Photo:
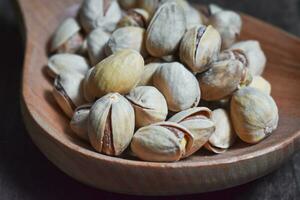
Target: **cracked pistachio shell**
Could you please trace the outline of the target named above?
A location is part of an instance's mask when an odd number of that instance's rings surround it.
[[[150,63],[146,65],[145,64],[145,69],[138,84],[138,86],[153,86],[153,77],[158,68],[163,64],[161,63]]]
[[[114,31],[117,25],[117,24],[122,17],[122,12],[120,7],[117,1],[115,0],[84,0],[80,12],[80,20],[83,27],[85,31],[89,33],[90,32],[94,29],[97,28],[101,28],[105,31],[110,32]]]
[[[186,28],[186,23],[183,9],[175,3],[171,2],[167,2],[158,8],[149,25],[147,30],[146,43],[146,47],[149,53],[150,54],[155,57],[163,57],[163,56],[175,54],[178,49],[181,40],[185,32]]]
[[[80,50],[83,43],[83,39],[81,35],[80,34],[80,27],[79,25],[74,18],[67,18],[56,30],[52,38],[50,45],[50,52],[67,53],[75,53]]]
[[[249,40],[248,41],[244,41],[233,44],[230,48],[231,49],[239,49],[243,50],[248,60],[248,67],[250,71],[253,76],[262,74],[265,68],[266,62],[267,60],[265,55],[262,49],[261,48],[259,41]]]
[[[190,72],[180,63],[175,62],[173,63],[164,63],[155,73],[153,79],[154,86],[164,95],[167,101],[168,106],[169,110],[176,112],[180,111],[197,106],[201,98],[201,94],[198,82],[194,75]]]
[[[225,49],[229,48],[231,45],[235,43],[241,32],[242,26],[242,20],[239,14],[235,12],[225,10],[227,11],[224,11],[218,12],[210,17],[210,24],[220,33],[222,40],[222,47]]]
[[[137,5],[138,0],[119,0],[118,2],[123,9],[128,10],[136,7]]]
[[[82,92],[82,82],[85,76],[81,74],[76,72],[69,72],[67,73],[63,73],[56,77],[56,78],[54,82],[53,95],[56,100],[58,104],[68,117],[72,118],[75,109],[79,106],[84,104],[85,102]]]
[[[252,81],[250,85],[248,86],[251,87],[255,88],[269,95],[271,94],[271,85],[267,80],[260,76],[254,76]]]
[[[189,109],[186,110],[178,113],[171,117],[168,121],[178,123],[186,128],[190,131],[194,138],[194,143],[190,152],[190,154],[193,154],[206,144],[214,131],[215,131],[215,125],[213,121],[211,119],[211,112],[212,111],[207,108],[203,107],[198,107]]]
[[[247,143],[253,144],[259,142],[271,134],[277,127],[279,118],[277,105],[276,104],[272,97],[257,89],[249,87],[244,88],[239,90],[233,95],[231,102],[231,117],[233,126],[236,132],[240,139]]]
[[[110,34],[104,31],[100,28],[98,28],[94,30],[88,35],[87,42],[88,53],[91,63],[93,66],[97,64],[101,61],[106,57],[105,50],[106,45],[110,38]]]
[[[240,49],[231,49],[233,50],[228,49],[223,51],[219,54],[218,61],[233,60],[239,60],[242,64],[243,62],[244,67],[248,67],[249,64],[248,59],[244,51]]]
[[[147,28],[148,24],[150,20],[150,16],[148,12],[145,10],[137,8],[133,9],[132,9],[126,12],[126,15],[119,21],[118,26],[119,27],[133,26],[136,27]]]
[[[134,132],[134,122],[135,118],[134,111],[130,103],[124,97],[117,93],[110,93],[97,100],[91,109],[89,114],[88,121],[88,136],[91,144],[95,150],[101,153],[108,155],[115,156],[119,156],[127,147],[130,143]]]
[[[224,153],[227,149],[231,147],[235,141],[236,137],[236,135],[232,127],[231,123],[230,118],[226,110],[222,109],[217,109],[212,112],[212,116],[211,119],[215,124],[215,130],[210,137],[208,141],[205,145],[206,148],[211,151],[215,153]]]
[[[147,56],[147,52],[145,46],[145,29],[138,27],[122,27],[124,28],[120,28],[113,32],[113,33],[106,46],[106,55],[110,55],[120,50],[127,49],[132,49],[138,51],[141,55],[145,57]]]
[[[88,134],[88,117],[90,112],[91,104],[88,104],[77,107],[74,113],[70,123],[70,126],[72,130],[77,136],[83,140],[88,141],[89,141]]]
[[[130,92],[138,83],[141,77],[144,70],[144,61],[142,56],[138,52],[134,50],[127,49],[118,51],[114,54],[105,59],[96,65],[94,69],[89,76],[87,85],[87,89],[93,97],[101,97],[106,94],[113,92],[117,92],[121,94],[126,94]]]
[[[222,61],[214,62],[209,70],[203,73],[198,75],[198,79],[202,93],[202,99],[208,101],[214,101],[223,99],[231,95],[235,91],[242,85],[243,85],[246,80],[247,72],[247,68],[245,68],[241,62],[237,60],[226,60]]]
[[[131,143],[131,149],[135,155],[141,159],[146,161],[163,162],[172,162],[177,161],[186,157],[189,153],[193,145],[194,139],[191,133],[187,129],[180,125],[176,123],[168,122],[163,122],[141,128],[135,133]]]
[[[168,113],[168,109],[166,101],[163,95],[155,88],[151,86],[139,86],[141,87],[137,87],[130,92],[126,97],[131,103],[135,111],[135,120],[136,128],[138,128],[162,121],[165,121],[166,118]]]
[[[48,59],[47,72],[50,76],[54,78],[59,75],[63,73],[73,72],[77,72],[84,75],[89,69],[89,65],[87,61],[84,57],[74,54],[55,54]]]
[[[181,43],[180,50],[180,58],[183,63],[186,64],[189,69],[195,73],[199,73],[204,71],[208,69],[210,63],[217,59],[221,46],[221,38],[219,33],[211,26],[207,27],[203,25],[199,25],[187,31],[184,36]]]

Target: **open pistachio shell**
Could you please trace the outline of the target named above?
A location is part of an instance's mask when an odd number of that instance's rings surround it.
[[[150,17],[149,13],[145,10],[137,8],[133,9],[132,9],[126,12],[126,15],[119,21],[118,26],[119,27],[133,26],[136,27],[147,28],[150,18]]]
[[[233,96],[231,100],[231,115],[233,126],[236,132],[240,139],[247,143],[253,144],[259,142],[268,136],[277,128],[279,116],[277,106],[272,97],[257,89],[250,87],[245,87],[245,88],[238,90]]]
[[[101,98],[95,102],[90,111],[89,117],[88,128],[88,134],[90,142],[94,149],[99,152],[108,155],[117,156],[121,154],[127,147],[130,143],[134,132],[134,117],[135,119],[134,111],[130,103],[124,97],[117,93],[110,93]]]
[[[74,113],[70,123],[70,126],[73,132],[76,133],[77,136],[83,140],[88,141],[89,141],[88,134],[88,117],[90,112],[91,104],[88,104],[77,107]]]
[[[172,162],[177,161],[185,157],[190,152],[193,145],[194,139],[191,133],[187,129],[180,125],[176,123],[168,122],[159,123],[144,127],[139,129],[135,134],[132,140],[131,145],[131,149],[135,155],[141,159],[146,161],[163,162]]]
[[[135,111],[135,120],[136,128],[138,128],[149,125],[155,123],[163,121],[166,119],[168,113],[168,109],[166,101],[164,97],[156,88],[149,86],[139,86],[141,87],[137,87],[130,92],[126,97],[131,103]]]
[[[201,94],[198,82],[194,75],[190,72],[180,63],[175,62],[173,63],[165,63],[161,65],[154,75],[153,80],[154,85],[166,98],[169,110],[176,112],[180,111],[197,106],[201,98]]]
[[[162,64],[163,63],[150,63],[146,65],[145,64],[145,69],[140,80],[138,84],[138,86],[153,86],[153,77],[157,70]]]
[[[267,80],[260,76],[254,76],[252,81],[250,85],[248,86],[251,87],[255,88],[269,95],[271,94],[271,85]]]

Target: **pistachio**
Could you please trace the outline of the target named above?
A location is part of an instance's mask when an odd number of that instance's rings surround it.
[[[254,88],[250,87],[246,87],[234,93],[231,102],[231,115],[233,126],[236,132],[240,139],[247,143],[256,143],[262,140],[268,136],[277,128],[279,116],[277,106],[272,97]]]
[[[254,75],[253,80],[249,86],[250,87],[256,88],[257,89],[269,95],[271,94],[271,85],[267,80],[260,76],[255,76]]]
[[[257,75],[261,75],[263,73],[266,63],[266,57],[264,53],[261,48],[260,43],[257,41],[251,40],[247,40],[249,41],[245,41],[239,42],[231,46],[230,49],[239,49],[243,50],[248,60],[248,67],[250,71],[253,76]]]
[[[157,70],[162,64],[163,63],[150,63],[145,66],[145,69],[138,84],[138,86],[153,86],[153,77]]]
[[[118,156],[125,150],[130,143],[134,132],[134,117],[135,119],[134,111],[130,103],[124,97],[117,93],[110,93],[97,100],[90,110],[88,126],[88,134],[90,142],[94,149],[99,152],[107,155]]]
[[[158,8],[158,9],[151,21],[149,27],[148,25],[146,40],[146,47],[149,53],[150,54],[155,57],[161,57],[174,54],[177,50],[179,46],[181,40],[185,32],[186,28],[186,23],[184,13],[182,8],[175,3],[171,2],[167,2]]]
[[[181,43],[180,50],[180,58],[183,63],[187,65],[187,66],[192,72],[199,73],[204,71],[208,69],[210,65],[210,63],[217,59],[221,46],[221,38],[219,33],[211,26],[207,26],[199,25],[187,31],[184,36]]]
[[[197,106],[200,100],[201,94],[198,82],[194,75],[190,72],[180,63],[175,62],[173,63],[165,63],[158,69],[154,75],[153,80],[154,85],[166,98],[169,110],[177,112],[180,111]]]
[[[157,9],[161,4],[161,0],[137,0],[137,7],[141,8],[145,10],[152,16],[153,16],[153,15],[157,10]]]
[[[149,125],[155,123],[163,121],[166,119],[168,113],[168,109],[166,101],[164,97],[156,88],[149,86],[139,86],[141,87],[137,87],[130,92],[126,97],[131,103],[135,111],[135,117],[136,115],[135,122],[137,128],[138,128]]]
[[[124,28],[120,28],[113,32],[113,33],[107,44],[106,49],[106,55],[110,55],[120,50],[127,49],[132,49],[138,51],[142,56],[146,57],[147,53],[145,45],[145,29],[138,27],[122,27]]]
[[[195,108],[188,109],[186,110],[178,113],[171,117],[168,121],[178,123],[186,128],[190,131],[194,138],[194,143],[191,149],[190,154],[192,154],[197,151],[203,146],[207,143],[212,134],[215,130],[215,125],[213,121],[211,119],[211,112],[208,108],[202,107],[197,107]]]
[[[126,15],[119,21],[118,26],[119,27],[134,26],[136,27],[147,28],[150,18],[150,16],[148,12],[142,9],[135,8],[137,9],[132,9],[126,12]]]
[[[73,54],[55,54],[48,59],[47,71],[50,77],[54,78],[59,75],[63,73],[72,72],[77,72],[81,74],[84,74],[89,70],[89,66],[85,58],[81,56]]]
[[[105,59],[96,65],[94,69],[89,76],[87,85],[87,89],[93,97],[101,97],[106,94],[113,92],[117,92],[121,94],[127,94],[136,86],[140,79],[144,70],[144,61],[142,56],[134,50],[126,49],[118,51],[114,54]]]
[[[75,53],[79,51],[80,50],[83,43],[83,38],[80,33],[80,27],[76,20],[72,18],[67,18],[57,29],[54,34],[51,41],[50,48],[50,52],[65,53]]]
[[[77,136],[83,140],[88,141],[89,141],[88,134],[88,117],[90,112],[91,104],[88,104],[80,106],[74,111],[74,113],[70,123],[70,126],[74,133],[76,133]]]
[[[95,99],[95,95],[94,97],[91,90],[90,92],[88,85],[90,77],[92,73],[95,68],[96,67],[92,67],[85,75],[85,77],[82,84],[83,84],[83,96],[87,102],[91,102],[90,103],[94,101]]]
[[[106,57],[105,50],[106,45],[110,38],[110,34],[104,31],[101,28],[97,28],[94,30],[88,35],[87,42],[88,53],[91,63],[93,66],[97,64],[101,61]]]
[[[225,50],[220,53],[218,59],[218,61],[231,60],[229,59],[235,60],[239,60],[242,64],[243,62],[244,67],[248,67],[249,64],[248,59],[244,51],[240,49],[234,49],[232,50]]]
[[[132,8],[135,8],[137,6],[137,2],[139,1],[135,0],[119,0],[118,2],[123,9],[128,10]]]
[[[175,123],[169,122],[163,122],[141,128],[135,133],[131,143],[131,149],[135,155],[141,159],[146,161],[163,162],[170,162],[177,161],[181,159],[186,157],[190,152],[193,145],[194,140],[192,135],[187,129],[180,125]]]
[[[85,77],[81,74],[76,72],[70,72],[66,73],[63,73],[56,77],[54,84],[53,95],[59,105],[68,117],[72,118],[74,110],[79,106],[84,104],[85,100],[83,99],[82,90],[82,82],[84,78]]]
[[[110,32],[114,31],[117,25],[117,24],[122,17],[122,12],[117,1],[115,0],[84,0],[80,12],[80,20],[82,25],[84,29],[87,33],[91,32],[93,29],[97,28],[101,28],[105,31]]]
[[[236,135],[232,127],[230,120],[230,118],[226,110],[222,109],[217,109],[212,112],[212,116],[211,119],[215,124],[215,130],[210,137],[208,141],[205,145],[206,148],[211,151],[215,153],[222,153],[226,151],[227,149],[231,147],[234,142],[236,138]]]

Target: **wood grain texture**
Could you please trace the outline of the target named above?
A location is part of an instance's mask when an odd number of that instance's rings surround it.
[[[43,72],[47,57],[45,49],[49,38],[51,34],[64,17],[65,10],[74,3],[79,2],[75,0],[56,1],[38,0],[19,0],[26,26],[26,50],[23,74],[22,97],[22,107],[25,123],[32,139],[39,148],[47,157],[51,161],[63,171],[72,177],[86,184],[109,191],[131,194],[154,195],[167,195],[197,193],[222,189],[248,182],[264,175],[274,170],[290,157],[300,146],[300,98],[298,88],[300,81],[300,58],[298,54],[300,43],[299,39],[269,25],[248,16],[243,16],[244,26],[242,39],[256,39],[260,41],[268,57],[268,64],[265,76],[273,85],[273,96],[277,102],[280,112],[280,122],[278,130],[270,137],[255,146],[248,146],[240,142],[225,154],[217,155],[199,153],[189,159],[176,163],[150,163],[109,157],[96,153],[86,144],[77,139],[68,128],[68,121],[62,114],[51,95],[52,83]]]

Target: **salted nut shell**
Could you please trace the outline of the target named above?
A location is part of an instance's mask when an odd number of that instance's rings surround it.
[[[139,129],[135,134],[132,140],[131,145],[131,149],[135,155],[141,159],[146,161],[161,162],[172,162],[177,161],[186,157],[186,155],[189,155],[194,141],[193,135],[185,128],[177,123],[166,122],[159,123],[144,127]]]
[[[183,63],[187,65],[190,70],[195,73],[200,73],[208,69],[210,65],[208,65],[217,59],[221,46],[221,38],[219,33],[211,26],[207,27],[203,25],[199,25],[187,31],[184,36],[181,43],[180,50],[180,58]]]
[[[145,10],[137,8],[135,8],[127,11],[125,16],[119,21],[118,26],[118,27],[135,26],[133,27],[147,28],[148,24],[150,20],[150,16],[148,12]]]
[[[185,32],[186,28],[186,22],[184,12],[180,6],[173,2],[167,2],[160,6],[153,17],[148,27],[147,32],[146,43],[146,47],[149,53],[150,54],[155,57],[161,57],[174,54],[178,49],[181,40]]]
[[[223,153],[232,146],[235,141],[236,137],[236,135],[231,124],[230,117],[226,110],[222,109],[217,109],[212,112],[211,120],[214,122],[215,126],[215,130],[210,137],[208,141],[205,145],[206,148],[211,151],[215,153]]]
[[[167,117],[168,111],[167,103],[164,97],[155,87],[149,86],[139,86],[141,87],[137,87],[130,92],[126,97],[129,100],[133,107],[135,112],[135,120],[136,128],[138,128],[149,125],[155,123],[165,121],[166,117]]]
[[[239,49],[243,50],[248,60],[248,67],[250,71],[253,76],[260,75],[262,74],[265,68],[266,62],[267,60],[265,55],[262,49],[261,48],[259,41],[249,40],[248,41],[244,41],[233,44],[230,48],[231,49]]]
[[[79,106],[74,112],[73,116],[70,123],[70,126],[73,132],[81,139],[87,141],[89,141],[88,134],[88,118],[92,104],[87,104],[85,105]]]
[[[86,32],[88,33],[97,28],[101,28],[105,31],[110,32],[114,31],[117,25],[117,24],[122,17],[122,12],[120,7],[117,1],[115,0],[85,0],[82,5],[81,8],[80,13],[79,15],[81,24]]]
[[[127,147],[130,143],[134,132],[134,122],[135,118],[134,111],[130,103],[124,97],[117,93],[110,93],[101,98],[95,102],[90,111],[88,122],[88,134],[90,142],[94,149],[99,152],[107,155],[116,156],[120,155]]]
[[[91,63],[93,66],[97,64],[101,61],[106,57],[105,50],[106,45],[109,40],[111,35],[100,28],[97,28],[90,33],[87,38],[87,43],[88,53]]]
[[[212,114],[210,109],[203,107],[198,107],[189,109],[186,110],[178,113],[171,117],[168,121],[178,123],[186,128],[190,131],[194,138],[194,143],[190,152],[190,154],[193,154],[206,144],[214,131],[215,131],[215,125],[213,121],[211,120],[211,116]]]
[[[127,49],[132,49],[137,51],[144,57],[148,56],[147,55],[147,51],[145,45],[145,29],[138,27],[122,27],[124,28],[120,28],[113,32],[113,33],[107,44],[106,49],[106,55],[110,55],[120,50]]]
[[[194,75],[190,72],[180,63],[175,62],[173,63],[166,63],[162,64],[160,68],[155,72],[153,79],[154,86],[164,95],[167,101],[168,107],[170,111],[178,112],[189,108],[196,107],[200,101],[201,95],[200,89],[197,80]]]
[[[261,76],[254,76],[252,81],[250,85],[248,86],[251,87],[255,88],[269,95],[271,94],[271,84],[265,79]]]
[[[60,53],[75,53],[79,51],[80,50],[83,43],[83,38],[80,33],[80,29],[81,29],[79,25],[74,18],[67,18],[66,20],[62,22],[62,24],[58,27],[53,36],[50,45],[50,51],[51,53],[55,52]]]
[[[48,59],[47,72],[50,77],[54,78],[59,75],[63,73],[73,72],[77,72],[84,75],[89,69],[89,65],[87,61],[84,57],[74,54],[69,54],[63,53],[65,54],[56,54],[52,56]]]
[[[64,73],[57,76],[54,82],[53,95],[56,100],[56,101],[68,117],[72,118],[75,109],[79,106],[84,104],[85,100],[83,99],[82,90],[82,82],[84,78],[85,77],[81,74],[76,72],[67,72],[69,73]]]
[[[247,143],[253,144],[259,142],[268,136],[277,128],[279,119],[278,110],[277,106],[272,97],[267,94],[256,89],[251,87],[246,87],[234,93],[231,102],[231,115],[233,126],[236,132],[240,139]]]
[[[146,65],[145,64],[145,69],[138,84],[138,86],[153,86],[153,77],[156,72],[162,64],[163,63],[157,63],[153,62],[155,63],[150,63]]]
[[[101,97],[106,94],[114,92],[117,92],[121,94],[127,94],[136,86],[140,79],[144,70],[144,61],[142,56],[138,52],[134,50],[127,49],[125,50],[121,50],[110,56],[102,61],[96,65],[94,69],[89,76],[89,79],[87,85],[87,89],[93,97]]]

